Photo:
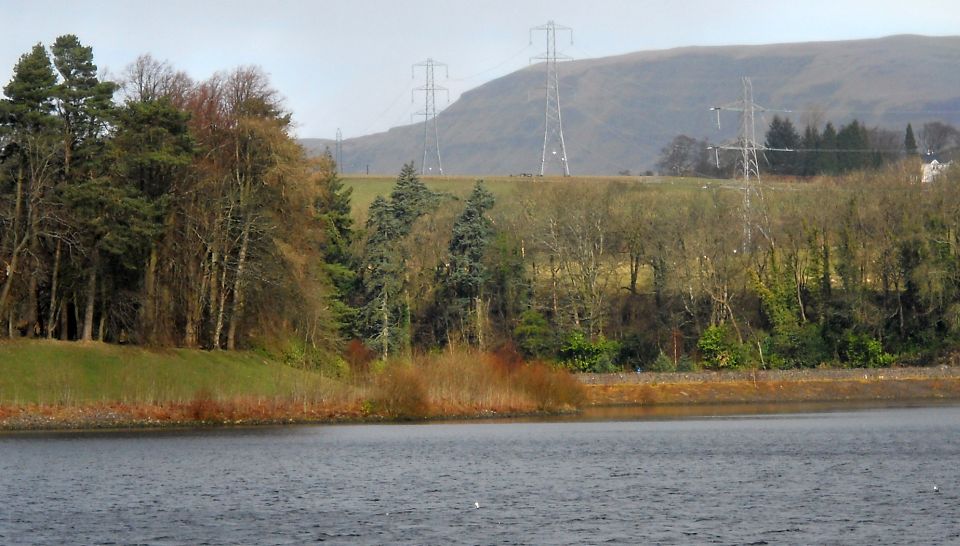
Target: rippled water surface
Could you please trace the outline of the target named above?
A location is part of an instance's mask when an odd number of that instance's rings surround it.
[[[238,430],[0,435],[0,543],[296,544],[321,541],[336,543],[491,544],[663,543],[668,544],[960,544],[960,407],[939,407],[767,416],[702,418],[652,421],[330,426]]]

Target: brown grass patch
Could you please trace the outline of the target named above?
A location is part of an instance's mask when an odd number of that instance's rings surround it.
[[[896,379],[865,380],[835,379],[788,381],[739,381],[641,384],[587,385],[587,404],[596,406],[615,405],[652,405],[685,404],[805,402],[890,400],[960,399],[960,378],[923,379],[900,378]]]

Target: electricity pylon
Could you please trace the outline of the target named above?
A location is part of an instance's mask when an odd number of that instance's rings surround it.
[[[335,157],[336,165],[336,169],[338,173],[342,173],[343,168],[342,165],[342,133],[339,127],[336,132]]]
[[[557,52],[556,47],[556,31],[566,31],[570,33],[570,43],[573,43],[572,28],[555,24],[552,20],[543,25],[530,28],[530,42],[532,46],[534,31],[546,31],[546,52],[530,59],[546,61],[545,110],[544,136],[539,174],[543,177],[546,160],[548,156],[548,146],[552,146],[550,156],[557,156],[558,152],[555,148],[559,144],[559,155],[558,159],[561,163],[564,176],[570,176],[569,162],[566,150],[562,127],[562,119],[560,103],[558,70],[557,66],[558,60],[568,60],[572,58]]]
[[[720,126],[720,111],[740,111],[740,122],[738,136],[735,143],[713,147],[719,168],[719,150],[736,150],[739,154],[737,165],[737,173],[743,184],[743,243],[744,251],[752,250],[753,231],[757,229],[766,237],[768,236],[766,212],[760,185],[760,175],[757,154],[757,150],[768,150],[765,146],[758,143],[756,138],[755,113],[766,110],[754,103],[752,83],[749,77],[742,77],[743,95],[741,100],[726,105],[712,107],[710,111],[716,111],[718,130]],[[761,222],[756,221],[757,212],[754,198],[759,201]]]
[[[436,67],[443,67],[447,78],[449,77],[447,65],[429,58],[424,61],[413,65],[411,72],[413,78],[418,67],[424,69],[425,77],[425,84],[412,90],[412,102],[417,91],[424,92],[424,109],[413,115],[424,117],[423,154],[421,165],[421,175],[427,171],[427,162],[428,150],[431,148],[429,144],[430,132],[429,128],[432,121],[433,131],[434,148],[436,155],[436,162],[439,174],[443,173],[437,124],[436,99],[436,92],[441,91],[447,93],[447,98],[449,102],[449,93],[447,88],[436,85],[434,76]]]

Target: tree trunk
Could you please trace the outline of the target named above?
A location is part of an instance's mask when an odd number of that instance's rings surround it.
[[[5,270],[6,277],[2,291],[0,294],[0,315],[2,315],[8,303],[9,296],[17,270],[20,253],[25,249],[28,238],[17,229],[20,223],[20,218],[22,213],[23,201],[23,168],[21,167],[18,172],[16,187],[16,197],[13,220],[13,234],[11,240],[11,254],[10,261],[6,266]]]
[[[61,300],[59,307],[60,309],[60,326],[59,339],[66,342],[69,338],[69,302],[66,297]]]
[[[218,300],[212,300],[211,303],[216,302],[218,306],[217,317],[211,346],[215,349],[220,349],[225,316],[226,299],[228,294],[226,287],[227,268],[224,266],[221,271],[221,279],[213,278],[212,285],[220,284],[220,288],[216,291],[211,288],[211,293],[218,292]]]
[[[58,279],[60,265],[62,246],[62,241],[58,238],[55,252],[53,269],[51,277],[51,290],[46,335],[47,339],[54,339],[54,333],[56,326]]]
[[[382,320],[381,338],[382,346],[382,360],[386,362],[389,352],[389,318],[387,298],[387,293],[385,289],[382,293],[382,306],[381,304]]]
[[[37,271],[35,270],[29,277],[27,292],[27,299],[26,322],[27,328],[25,337],[32,338],[39,336],[39,313],[38,308],[39,304],[38,291],[38,284]],[[40,254],[34,253],[34,257]]]
[[[209,301],[211,306],[218,305],[218,309],[216,323],[214,330],[212,347],[216,349],[220,348],[220,337],[222,332],[224,308],[224,301],[221,300],[221,285],[225,283],[226,267],[224,266],[222,273],[224,279],[220,279],[221,273],[218,268],[219,256],[218,250],[214,249],[211,254],[209,277],[211,281],[209,285]]]
[[[475,297],[476,323],[476,327],[477,343],[478,349],[483,350],[484,346],[484,322],[483,301],[480,295]]]
[[[639,271],[641,263],[641,258],[639,254],[631,253],[630,260],[630,273],[629,290],[632,295],[637,295],[637,283]]]
[[[17,270],[20,251],[15,250],[10,262],[6,267],[6,273],[7,277],[2,290],[0,293],[0,314],[6,307]]]
[[[150,254],[146,266],[144,276],[144,288],[145,292],[143,304],[140,315],[140,326],[144,336],[144,340],[149,344],[157,344],[159,336],[157,328],[157,285],[156,274],[158,262],[158,253],[155,243],[151,248]]]
[[[103,343],[105,340],[106,318],[108,313],[108,301],[106,284],[101,280],[100,286],[101,292],[100,302],[101,312],[99,323],[97,339]]]
[[[244,227],[238,259],[236,275],[233,290],[233,304],[227,336],[227,350],[234,350],[236,347],[236,334],[239,322],[242,315],[244,304],[244,297],[243,286],[245,266],[250,234],[251,225],[248,221]]]
[[[85,342],[93,341],[93,330],[94,314],[96,299],[97,276],[98,264],[98,250],[94,249],[91,262],[92,262],[91,269],[88,280],[87,291],[87,295],[81,340]]]

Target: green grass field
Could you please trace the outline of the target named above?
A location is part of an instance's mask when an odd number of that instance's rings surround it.
[[[665,191],[673,190],[686,191],[718,186],[727,187],[735,186],[737,182],[729,180],[713,180],[697,178],[666,177],[656,176],[645,177],[629,176],[576,176],[567,178],[554,176],[539,177],[471,176],[451,176],[449,177],[422,177],[423,181],[427,187],[434,191],[464,198],[468,196],[477,180],[483,180],[486,186],[494,195],[499,207],[522,195],[532,188],[552,184],[590,184],[601,190],[612,184],[623,184],[640,187],[644,186],[661,188]],[[397,177],[348,175],[343,178],[345,185],[353,189],[352,202],[354,217],[365,218],[367,209],[377,196],[389,196]]]
[[[153,403],[189,401],[201,394],[217,399],[236,397],[313,397],[335,386],[335,382],[312,372],[300,370],[265,359],[261,356],[250,352],[218,352],[177,349],[156,350],[125,346],[51,341],[24,341],[0,342],[0,404],[73,404],[93,402]]]

